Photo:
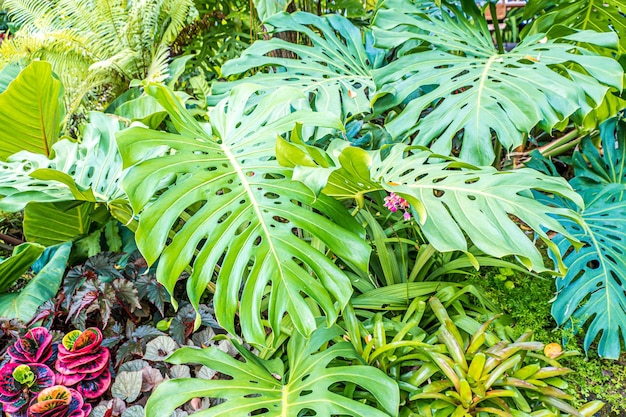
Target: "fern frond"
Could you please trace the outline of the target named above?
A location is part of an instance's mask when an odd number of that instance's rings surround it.
[[[176,38],[185,25],[192,22],[197,16],[195,16],[190,12],[195,9],[193,0],[165,0],[163,9],[168,15],[171,20],[170,21],[161,39],[161,44],[171,44]]]
[[[166,45],[161,44],[154,53],[151,58],[151,62],[149,67],[145,76],[145,80],[152,82],[158,83],[163,82],[168,78],[169,74],[169,49]]]
[[[45,18],[50,20],[50,15],[55,15],[55,9],[52,2],[48,0],[5,0],[3,3],[3,8],[7,10],[12,21],[19,26],[25,27],[36,26],[37,22]]]

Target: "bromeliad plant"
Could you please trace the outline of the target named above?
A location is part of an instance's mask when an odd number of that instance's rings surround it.
[[[9,417],[43,416],[50,417],[76,417],[87,416],[92,407],[83,400],[97,400],[109,387],[111,382],[110,365],[110,355],[108,349],[101,346],[102,334],[98,328],[89,328],[82,332],[78,330],[73,331],[64,336],[61,343],[52,342],[52,336],[46,328],[38,327],[28,331],[25,336],[17,340],[7,351],[10,360],[0,370],[0,403]]]

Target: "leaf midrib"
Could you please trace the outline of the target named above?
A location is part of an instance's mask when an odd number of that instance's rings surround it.
[[[261,212],[260,205],[255,195],[250,187],[249,181],[237,159],[225,142],[228,142],[223,140],[219,145],[229,161],[236,174],[239,178],[244,189],[250,200],[250,206],[252,207],[261,226],[271,253],[274,259],[276,266],[279,271],[280,281],[287,287],[289,283],[288,280],[282,279],[284,275],[282,270],[281,263],[274,245],[270,231]],[[292,291],[286,291],[293,305],[297,305],[296,301],[290,295]]]

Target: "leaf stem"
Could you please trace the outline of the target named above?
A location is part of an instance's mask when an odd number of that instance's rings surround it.
[[[0,233],[0,239],[8,244],[13,246],[17,246],[23,243],[24,243],[24,241],[5,234]]]
[[[496,3],[489,1],[489,8],[490,12],[495,35],[499,54],[504,54],[504,47],[502,39],[502,35],[499,26],[499,21],[497,16]]]

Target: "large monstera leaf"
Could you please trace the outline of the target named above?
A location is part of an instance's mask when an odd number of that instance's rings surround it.
[[[382,190],[394,192],[409,201],[419,221],[425,237],[439,251],[468,251],[467,238],[484,253],[498,257],[515,254],[529,269],[540,271],[547,270],[540,253],[515,219],[519,219],[535,232],[557,256],[558,266],[563,269],[556,246],[546,234],[546,230],[558,231],[578,245],[572,233],[567,232],[553,216],[560,215],[575,223],[580,222],[580,217],[571,209],[552,207],[534,198],[530,190],[540,191],[572,201],[573,206],[582,205],[582,199],[563,179],[548,176],[531,169],[522,169],[511,172],[501,172],[492,167],[476,167],[453,158],[445,158],[422,147],[413,148],[403,144],[394,145],[391,150],[370,152],[343,144],[338,146],[336,142],[331,143],[329,154],[323,155],[316,149],[294,144],[282,144],[279,148],[279,162],[297,166],[293,175],[323,193],[339,199],[353,198],[362,201],[362,194]]]
[[[328,329],[320,328],[308,340],[296,333],[291,338],[287,347],[288,371],[281,360],[268,361],[259,359],[235,341],[234,343],[246,362],[238,361],[217,348],[197,349],[186,347],[175,352],[166,360],[171,363],[199,363],[231,377],[231,380],[209,380],[186,378],[169,380],[159,385],[151,396],[146,406],[146,417],[169,417],[176,407],[195,397],[219,398],[226,401],[197,413],[199,417],[240,417],[254,415],[269,417],[297,416],[314,412],[316,416],[330,416],[337,415],[359,417],[375,417],[396,416],[399,405],[399,392],[396,383],[377,368],[364,365],[360,357],[348,342],[339,342],[324,350],[317,352],[323,344],[343,333],[341,329],[335,327]],[[338,387],[346,383],[357,385],[357,393],[361,388],[369,391],[379,404],[378,409],[343,395]]]
[[[626,256],[626,158],[626,122],[612,119],[601,125],[600,132],[604,151],[602,156],[594,146],[590,138],[585,138],[581,151],[574,155],[576,176],[571,180],[571,184],[585,199],[586,208],[582,213],[583,224],[574,223],[566,219],[561,220],[565,229],[584,244],[578,252],[572,248],[570,242],[558,234],[554,239],[564,257],[568,271],[565,276],[556,280],[557,296],[552,307],[552,314],[559,325],[574,323],[575,330],[587,325],[583,346],[588,350],[593,342],[599,337],[597,347],[599,355],[616,360],[620,354],[620,339],[626,346],[626,268],[623,261]],[[557,199],[548,203],[568,207],[567,202]]]
[[[430,146],[435,152],[448,155],[452,150],[452,141],[459,135],[463,136],[460,156],[463,160],[479,165],[488,165],[494,160],[494,153],[491,141],[493,131],[506,151],[520,145],[524,135],[537,125],[549,132],[558,123],[569,117],[580,123],[585,115],[601,103],[610,86],[621,90],[623,72],[621,66],[612,58],[598,56],[581,47],[566,42],[582,41],[616,49],[618,40],[615,33],[578,32],[558,39],[546,39],[543,34],[528,36],[508,53],[498,54],[482,17],[469,21],[458,11],[455,18],[443,13],[441,17],[414,14],[409,10],[384,9],[379,12],[374,34],[381,43],[389,44],[388,35],[396,44],[418,40],[430,46],[405,55],[388,65],[373,72],[378,91],[374,107],[384,110],[401,106],[401,112],[384,126],[394,138],[401,139],[418,132],[412,139],[412,144]],[[399,25],[414,26],[414,31],[395,32],[394,28]]]
[[[331,15],[320,17],[304,12],[298,12],[291,14],[282,13],[272,16],[266,23],[274,27],[274,32],[293,31],[309,39],[311,45],[290,43],[278,38],[265,41],[257,41],[244,52],[241,57],[227,62],[222,69],[224,75],[242,74],[252,69],[266,69],[242,80],[233,82],[215,83],[213,87],[213,94],[221,94],[243,82],[252,82],[271,88],[289,85],[313,96],[312,107],[318,111],[327,111],[341,117],[344,122],[348,117],[371,111],[370,100],[376,90],[372,78],[372,70],[380,66],[384,57],[383,51],[373,47],[373,38],[369,32],[363,32],[344,17],[337,15]],[[277,54],[281,50],[293,53],[292,59]]]
[[[599,32],[616,32],[619,37],[619,52],[622,54],[626,52],[626,20],[623,16],[626,12],[626,2],[622,0],[561,0],[557,1],[551,0],[530,0],[524,10],[524,18],[529,19],[538,12],[544,12],[524,29],[524,34],[532,34],[542,32],[548,32],[557,25],[561,25],[580,30],[593,30]],[[594,49],[591,45],[590,49]]]
[[[586,351],[599,336],[597,348],[600,356],[617,360],[620,355],[620,340],[626,345],[626,269],[623,261],[626,254],[626,200],[620,200],[620,195],[614,187],[607,187],[605,191],[590,202],[582,215],[585,227],[563,220],[564,227],[584,244],[579,251],[572,250],[569,242],[559,235],[555,238],[561,252],[566,254],[563,260],[569,269],[565,277],[556,279],[557,296],[552,307],[552,314],[559,325],[567,324],[573,319],[577,328],[587,324],[584,341]]]
[[[167,109],[178,135],[135,127],[122,132],[118,140],[125,166],[132,166],[123,182],[135,212],[139,214],[139,225],[136,236],[139,248],[150,264],[160,258],[156,277],[172,293],[180,274],[191,264],[192,271],[186,285],[191,302],[197,308],[201,295],[216,276],[215,309],[220,324],[233,333],[235,313],[239,312],[242,331],[250,343],[265,343],[263,312],[267,310],[271,328],[277,330],[286,311],[300,332],[307,335],[316,328],[315,315],[306,299],[316,302],[331,323],[337,316],[337,308],[345,305],[351,294],[350,281],[331,260],[299,237],[304,233],[319,239],[334,253],[356,268],[366,269],[369,253],[358,224],[336,200],[325,197],[317,198],[313,192],[301,183],[291,180],[291,169],[279,166],[274,157],[276,137],[293,129],[297,123],[340,129],[341,125],[332,115],[304,110],[292,112],[292,104],[303,101],[304,95],[291,88],[280,89],[266,95],[252,107],[246,106],[260,87],[245,83],[235,89],[210,112],[210,126],[196,122],[170,91],[163,87],[150,86],[146,89]],[[166,156],[142,160],[155,149],[165,149]]]
[[[500,172],[491,167],[477,168],[453,161],[433,164],[428,162],[434,156],[428,151],[420,151],[407,155],[405,145],[396,145],[389,156],[383,159],[379,153],[372,163],[372,178],[381,183],[386,190],[401,195],[411,202],[419,215],[422,229],[431,244],[441,251],[465,249],[466,239],[464,234],[484,253],[498,257],[514,254],[529,268],[539,271],[545,270],[541,255],[532,242],[510,216],[514,216],[533,229],[548,246],[555,249],[544,229],[565,233],[563,227],[549,215],[558,213],[578,222],[575,212],[548,207],[529,196],[529,191],[533,189],[563,196],[582,206],[581,198],[562,179],[547,176],[530,169],[524,169],[513,172]]]
[[[90,122],[86,127],[81,144],[67,139],[61,140],[52,146],[54,157],[50,159],[43,155],[26,151],[22,151],[8,157],[6,162],[0,164],[0,196],[4,196],[0,201],[0,209],[7,211],[15,211],[23,209],[29,202],[55,202],[76,200],[95,202],[109,202],[125,196],[118,185],[121,175],[121,160],[115,141],[115,134],[119,129],[119,121],[100,113],[90,113]]]

